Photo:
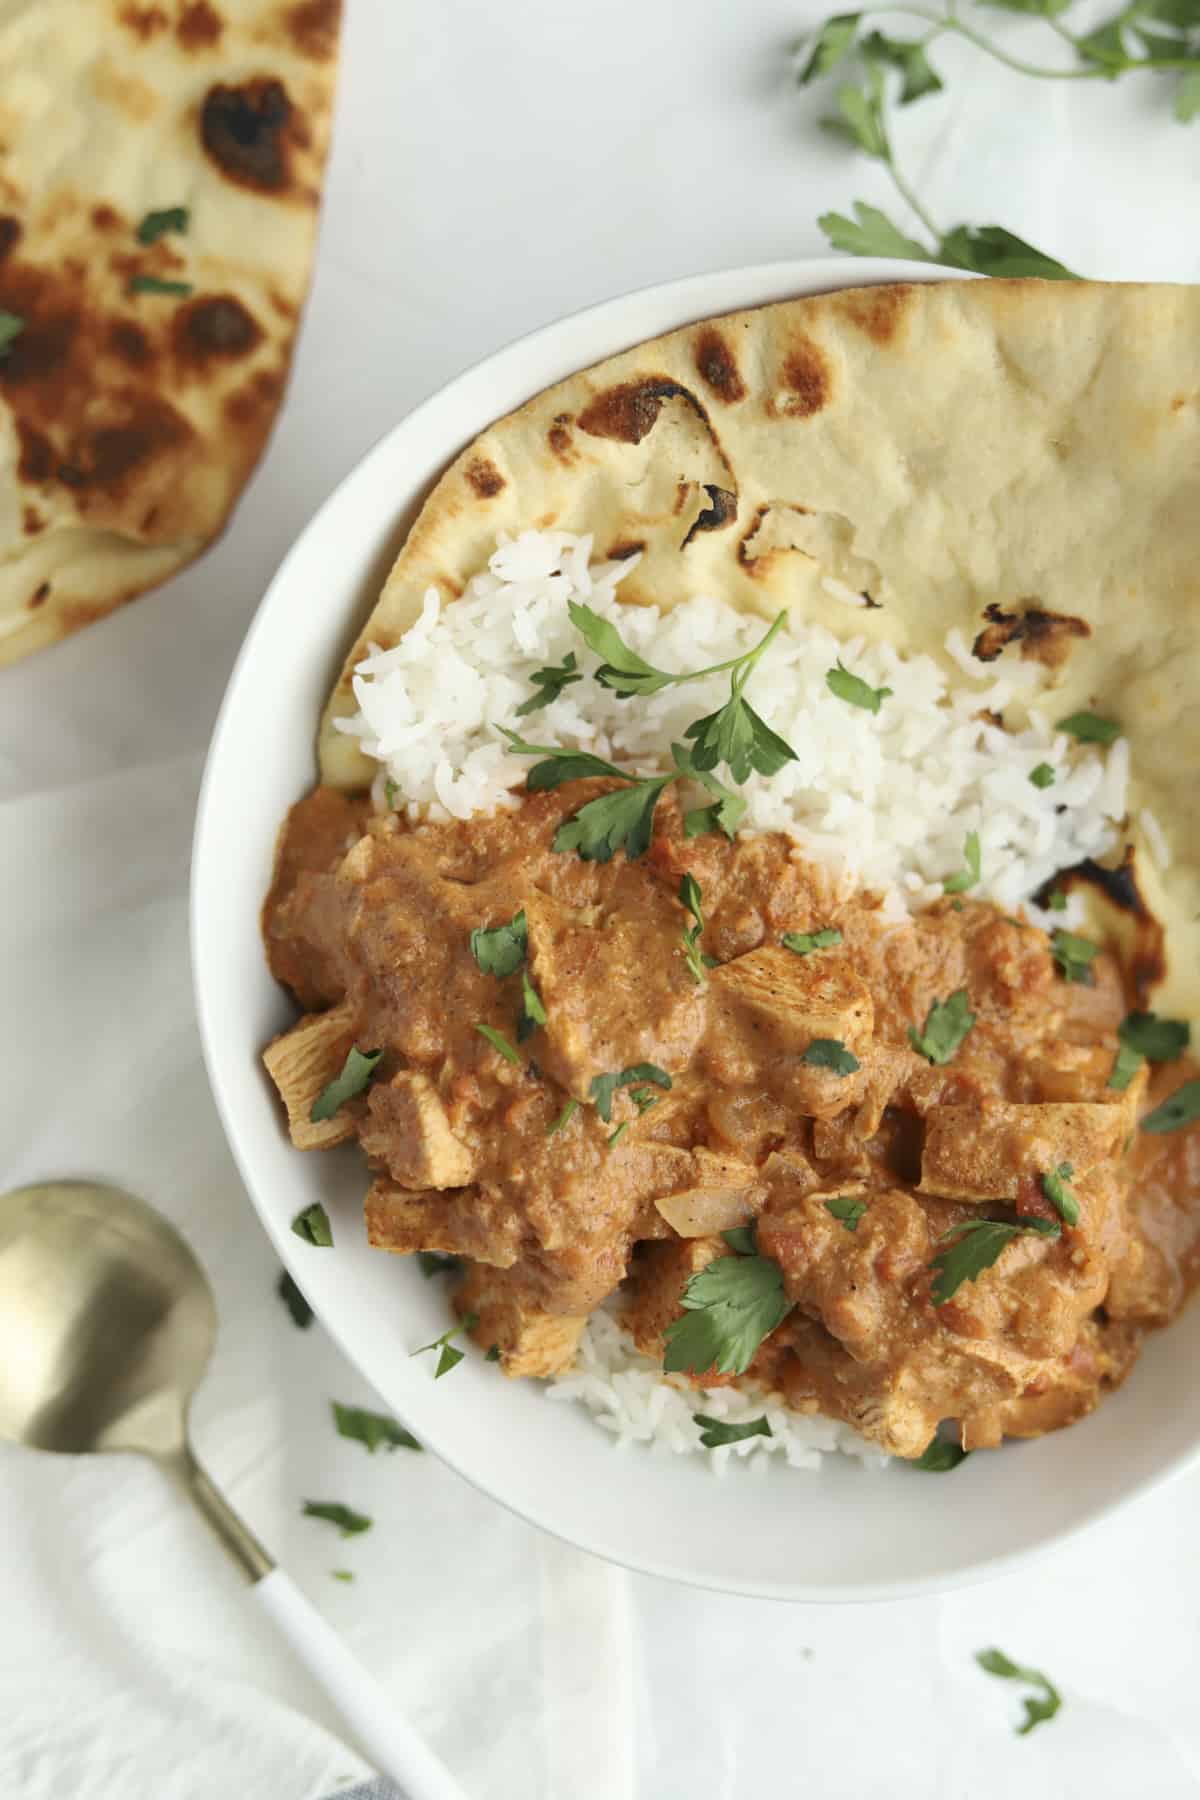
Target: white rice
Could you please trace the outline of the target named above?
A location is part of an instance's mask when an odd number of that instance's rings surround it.
[[[941,895],[945,878],[963,867],[966,834],[979,833],[983,876],[975,892],[1008,911],[1024,903],[1033,918],[1050,927],[1076,922],[1080,902],[1045,916],[1029,905],[1029,895],[1060,868],[1113,849],[1127,805],[1129,753],[1121,739],[1107,753],[1059,734],[1037,703],[1043,672],[1023,663],[997,674],[974,659],[960,631],[948,633],[945,653],[966,679],[951,683],[938,661],[806,624],[783,629],[751,676],[746,697],[798,757],[769,779],[753,775],[743,788],[747,828],[785,831],[841,883],[879,888],[898,916]],[[567,600],[585,601],[655,666],[680,672],[735,657],[760,639],[767,622],[738,612],[718,597],[698,595],[669,610],[621,604],[617,587],[638,561],[591,564],[591,537],[532,531],[500,541],[486,568],[449,607],[429,588],[420,618],[393,650],[370,649],[353,676],[358,713],[337,723],[382,765],[374,798],[383,807],[386,782],[396,783],[392,801],[415,819],[461,818],[513,804],[532,760],[513,754],[495,727],[503,723],[534,743],[586,749],[643,773],[670,768],[668,745],[728,697],[727,674],[624,702],[590,678],[571,684],[549,705],[522,721],[515,710],[533,691],[530,675],[573,652],[586,676],[597,664],[568,619]],[[889,1459],[843,1424],[790,1411],[770,1396],[723,1388],[702,1393],[669,1376],[636,1350],[609,1312],[589,1321],[575,1368],[549,1385],[551,1399],[580,1401],[619,1445],[654,1442],[678,1453],[701,1451],[695,1412],[741,1423],[765,1414],[774,1435],[704,1452],[719,1473],[736,1457],[758,1471],[781,1458],[793,1468],[815,1468],[825,1452],[840,1450],[880,1467]],[[828,690],[825,674],[839,661],[872,686],[893,689],[876,715],[843,702]],[[1019,730],[1003,730],[982,715],[1012,708],[1027,720]],[[1143,816],[1143,829],[1161,865],[1166,851],[1156,822]],[[863,598],[837,582],[824,588],[850,612]],[[1038,789],[1028,777],[1043,762],[1056,772],[1052,786]]]
[[[983,851],[980,894],[1011,911],[1059,868],[1113,849],[1126,808],[1128,745],[1079,746],[1059,732],[1037,704],[1042,671],[1019,663],[999,675],[972,658],[960,633],[950,632],[945,650],[970,681],[950,683],[939,661],[801,624],[781,631],[751,675],[746,698],[798,755],[770,779],[753,774],[744,787],[747,828],[785,831],[845,884],[868,884],[908,908],[937,898],[945,878],[963,867],[964,838],[977,830]],[[626,701],[589,679],[571,684],[549,705],[522,721],[515,710],[532,692],[531,673],[574,652],[583,672],[598,664],[568,620],[567,600],[584,600],[648,660],[672,672],[734,657],[760,639],[767,623],[701,594],[669,610],[622,604],[616,590],[637,561],[589,565],[591,539],[560,532],[527,532],[499,543],[486,569],[447,607],[430,587],[420,617],[394,649],[369,651],[353,677],[358,713],[337,723],[383,766],[377,799],[382,806],[385,776],[412,818],[460,818],[512,804],[533,759],[514,754],[495,727],[503,723],[532,742],[587,749],[641,773],[669,768],[669,744],[728,698],[727,674]],[[872,686],[894,690],[875,715],[831,694],[825,676],[838,660]],[[1028,717],[1023,728],[1006,732],[980,715],[1013,708]],[[1053,786],[1036,788],[1028,776],[1043,761],[1056,771]]]

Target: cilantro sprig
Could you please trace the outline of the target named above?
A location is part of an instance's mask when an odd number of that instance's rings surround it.
[[[931,1266],[936,1271],[930,1294],[934,1305],[941,1306],[951,1299],[965,1281],[972,1281],[986,1269],[994,1264],[1010,1242],[1020,1235],[1039,1235],[1055,1239],[1062,1235],[1059,1221],[1031,1217],[1015,1223],[976,1218],[959,1221],[943,1233],[939,1241],[947,1246],[934,1257]]]
[[[664,1333],[664,1368],[667,1372],[692,1373],[701,1376],[713,1369],[720,1373],[744,1373],[765,1339],[792,1311],[793,1302],[786,1296],[780,1264],[754,1250],[747,1254],[725,1234],[734,1255],[713,1260],[689,1279],[681,1299],[684,1314],[670,1323]]]

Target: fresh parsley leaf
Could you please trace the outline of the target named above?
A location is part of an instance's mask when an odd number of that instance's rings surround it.
[[[1040,762],[1030,773],[1028,779],[1038,789],[1044,790],[1055,784],[1056,776],[1054,768],[1046,762]]]
[[[1101,947],[1092,941],[1059,928],[1051,935],[1051,948],[1053,957],[1062,977],[1068,982],[1089,985],[1094,984],[1094,977],[1089,966]]]
[[[1174,1131],[1200,1119],[1200,1079],[1193,1079],[1180,1087],[1141,1121],[1141,1130],[1156,1134]]]
[[[1056,912],[1066,911],[1067,901],[1067,895],[1062,889],[1054,889],[1047,899],[1047,909]]]
[[[591,1097],[603,1122],[610,1123],[613,1097],[618,1089],[632,1086],[637,1083],[652,1083],[669,1091],[673,1086],[671,1076],[654,1064],[642,1063],[614,1073],[607,1073],[593,1077],[590,1086]]]
[[[781,942],[783,946],[798,956],[806,956],[818,950],[839,945],[842,941],[842,933],[837,928],[823,928],[813,933],[788,933],[783,935]]]
[[[672,1321],[665,1330],[664,1369],[668,1372],[694,1372],[700,1376],[713,1369],[721,1373],[742,1373],[747,1369],[764,1340],[792,1310],[793,1303],[786,1297],[780,1265],[758,1254],[717,1258],[690,1278],[682,1296],[683,1316]]]
[[[1042,1191],[1067,1225],[1074,1226],[1078,1224],[1080,1213],[1078,1202],[1066,1184],[1074,1175],[1073,1166],[1068,1162],[1061,1162],[1054,1170],[1043,1173],[1041,1177]]]
[[[365,1090],[372,1079],[383,1052],[379,1050],[365,1053],[353,1046],[349,1051],[340,1073],[324,1087],[310,1110],[310,1122],[323,1122],[333,1117],[345,1103]]]
[[[880,210],[857,200],[853,205],[854,219],[829,211],[819,217],[818,224],[832,247],[845,253],[869,257],[925,261],[930,260],[929,250],[917,241],[907,236]]]
[[[1077,741],[1109,745],[1122,735],[1122,727],[1118,722],[1087,711],[1080,711],[1064,718],[1058,722],[1058,729],[1075,737]]]
[[[801,86],[828,74],[852,50],[861,16],[859,12],[836,15],[826,20],[817,33],[812,43],[809,54],[797,78]]]
[[[1145,1060],[1142,1054],[1125,1044],[1120,1044],[1107,1085],[1108,1090],[1125,1091]]]
[[[522,970],[522,1005],[517,1027],[518,1042],[523,1042],[540,1026],[544,1026],[548,1020],[542,1000],[531,982],[527,971]]]
[[[765,1415],[744,1423],[734,1423],[697,1413],[693,1418],[694,1423],[702,1429],[700,1441],[703,1447],[712,1449],[758,1437],[772,1437],[773,1433]]]
[[[345,1569],[335,1569],[330,1571],[332,1578],[340,1582],[347,1583],[353,1582],[355,1578],[353,1571]]]
[[[1176,88],[1173,106],[1174,115],[1177,121],[1184,124],[1193,122],[1200,114],[1200,68],[1194,68],[1184,74]]]
[[[950,1472],[960,1466],[967,1458],[970,1453],[954,1440],[942,1439],[935,1437],[920,1457],[913,1460],[912,1467],[925,1472]]]
[[[931,1290],[932,1303],[938,1307],[950,1300],[964,1281],[973,1280],[984,1270],[995,1263],[1008,1243],[1015,1237],[1025,1234],[1035,1234],[1053,1238],[1061,1237],[1061,1227],[1057,1221],[1030,1218],[1018,1225],[982,1218],[962,1220],[941,1235],[940,1243],[952,1237],[955,1241],[933,1258],[931,1266],[936,1271]]]
[[[985,1672],[1003,1679],[1015,1680],[1040,1690],[1035,1696],[1022,1698],[1025,1711],[1024,1721],[1017,1729],[1017,1735],[1027,1735],[1037,1724],[1052,1719],[1060,1709],[1062,1702],[1060,1693],[1044,1674],[1034,1669],[1017,1665],[1001,1651],[993,1648],[976,1653],[976,1661]]]
[[[1134,1011],[1127,1015],[1118,1029],[1118,1034],[1121,1044],[1139,1053],[1153,1063],[1162,1063],[1177,1060],[1190,1044],[1190,1026],[1186,1021],[1159,1018],[1153,1013]]]
[[[134,274],[129,280],[127,290],[130,295],[147,294],[181,297],[189,296],[193,291],[193,285],[185,281],[163,279],[149,274]]]
[[[295,1325],[301,1329],[307,1329],[314,1316],[313,1310],[303,1293],[288,1271],[283,1270],[277,1285],[277,1292],[287,1308]]]
[[[935,1000],[930,1007],[921,1033],[910,1027],[907,1035],[912,1048],[925,1057],[931,1064],[944,1065],[951,1061],[976,1022],[976,1015],[970,1011],[967,990],[959,989],[945,1002]]]
[[[681,878],[678,894],[679,901],[691,915],[699,931],[703,931],[705,922],[702,911],[702,891],[700,885],[692,874],[686,872]]]
[[[691,874],[687,873],[681,879],[678,897],[695,922],[692,926],[684,929],[681,935],[681,941],[688,967],[697,985],[703,988],[707,985],[706,966],[704,956],[699,946],[699,938],[705,926],[701,906],[701,887]]]
[[[948,894],[960,894],[977,885],[981,877],[981,848],[978,832],[974,831],[967,834],[964,844],[964,856],[966,867],[943,882],[944,892]]]
[[[956,228],[943,237],[933,260],[993,277],[1075,280],[1080,278],[1063,264],[1002,227],[992,226],[973,227],[964,225]]]
[[[1089,33],[1075,39],[1075,48],[1080,56],[1105,68],[1113,80],[1130,61],[1123,35],[1123,16],[1118,16]]]
[[[690,750],[682,744],[671,745],[677,775],[697,781],[712,796],[712,806],[690,810],[684,817],[684,834],[688,839],[704,833],[720,831],[732,841],[747,809],[747,800],[723,785],[711,772],[695,768]]]
[[[543,708],[559,697],[564,688],[583,679],[582,673],[578,672],[575,652],[568,652],[560,665],[547,666],[533,672],[530,678],[536,691],[515,709],[514,717],[526,717]]]
[[[342,1536],[346,1538],[369,1530],[374,1522],[371,1518],[339,1503],[305,1501],[303,1508],[303,1516],[324,1520],[340,1528]]]
[[[333,1247],[333,1238],[329,1218],[323,1205],[317,1202],[302,1210],[292,1221],[291,1229],[294,1234],[315,1247]]]
[[[659,797],[674,777],[668,776],[639,782],[590,801],[560,826],[554,837],[552,847],[556,852],[575,850],[582,860],[608,863],[619,848],[624,850],[628,860],[635,860],[647,851],[652,838],[654,813]]]
[[[470,1333],[479,1323],[478,1315],[472,1311],[461,1317],[458,1322],[439,1337],[410,1354],[414,1357],[435,1349],[441,1351],[434,1373],[434,1380],[439,1379],[464,1360],[464,1352],[454,1346],[452,1340],[461,1333]]]
[[[394,810],[401,791],[399,784],[391,778],[387,777],[384,784],[385,798],[388,808]]]
[[[391,1416],[361,1408],[346,1406],[335,1401],[331,1403],[337,1432],[342,1437],[362,1443],[371,1455],[381,1444],[390,1450],[403,1447],[420,1452],[422,1446],[412,1434]]]
[[[520,1066],[522,1060],[519,1053],[500,1031],[493,1027],[484,1023],[476,1023],[474,1028],[502,1057],[513,1065]]]
[[[428,1280],[438,1275],[458,1273],[462,1265],[459,1258],[451,1255],[445,1255],[434,1251],[422,1250],[416,1253],[419,1267],[423,1276]]]
[[[820,121],[824,128],[847,139],[868,155],[884,160],[888,159],[889,147],[882,111],[884,88],[882,72],[876,65],[868,68],[866,84],[861,87],[848,83],[840,85],[834,94],[838,112],[837,117],[825,117]]]
[[[579,1109],[579,1101],[573,1097],[569,1097],[563,1107],[561,1112],[547,1129],[545,1135],[549,1137],[555,1135],[564,1128]]]
[[[789,744],[771,729],[739,694],[735,694],[721,709],[694,722],[685,729],[685,737],[694,741],[692,756],[695,770],[705,772],[715,769],[722,761],[727,764],[735,783],[742,785],[754,771],[768,777],[776,773],[790,760],[796,760],[796,754]]]
[[[826,673],[826,685],[834,695],[845,702],[874,714],[878,714],[882,701],[894,693],[889,687],[873,688],[865,681],[845,668],[839,658],[835,667]]]
[[[1066,10],[1072,4],[1072,0],[979,0],[982,4],[1014,12],[1054,17]]]
[[[0,309],[0,357],[6,355],[15,341],[25,329],[27,321],[22,316],[9,311]]]
[[[943,83],[927,58],[923,44],[919,41],[891,39],[876,30],[863,39],[858,47],[864,59],[882,61],[898,69],[903,77],[899,100],[901,105],[906,105],[928,94],[942,89]]]
[[[172,232],[184,233],[188,230],[190,216],[189,209],[183,206],[176,206],[170,208],[148,211],[136,229],[137,240],[144,245],[152,244],[165,234]]]
[[[659,670],[627,646],[615,626],[602,618],[586,605],[568,600],[568,612],[572,622],[592,651],[604,660],[595,674],[596,680],[622,698],[629,698],[636,694],[648,696],[689,677]]]
[[[502,1353],[499,1344],[493,1344],[488,1350],[485,1355],[485,1361],[493,1363],[497,1363],[501,1361]]]
[[[527,777],[527,787],[532,791],[551,791],[569,781],[596,776],[614,777],[624,781],[635,781],[640,778],[588,752],[527,743],[517,733],[498,725],[496,729],[507,741],[515,754],[545,758],[531,769]]]
[[[810,1066],[827,1069],[841,1077],[849,1076],[858,1070],[861,1066],[858,1060],[844,1045],[840,1040],[825,1038],[815,1038],[802,1054],[800,1060]]]
[[[861,1200],[842,1196],[825,1201],[826,1208],[833,1217],[841,1222],[847,1231],[855,1233],[861,1220],[868,1210],[866,1203]]]
[[[523,909],[518,911],[510,922],[493,928],[475,928],[470,935],[470,951],[481,972],[503,979],[516,972],[524,964],[527,953],[527,924],[526,915]]]

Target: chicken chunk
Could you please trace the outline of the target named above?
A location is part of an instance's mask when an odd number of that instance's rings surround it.
[[[475,1176],[475,1160],[469,1148],[453,1135],[446,1110],[430,1077],[422,1073],[404,1070],[387,1083],[375,1083],[368,1097],[368,1116],[359,1134],[366,1155],[386,1168],[393,1181],[402,1187],[416,1189],[460,1188],[469,1184]]]
[[[511,1377],[550,1377],[572,1367],[588,1314],[571,1316],[547,1313],[535,1305],[512,1278],[492,1268],[472,1264],[454,1298],[459,1317],[476,1317],[471,1334],[476,1343],[488,1350],[497,1348],[502,1372]]]
[[[474,1188],[416,1191],[396,1186],[381,1178],[371,1186],[363,1206],[370,1245],[402,1255],[424,1250],[466,1257],[501,1268],[512,1267],[521,1252],[524,1232],[510,1209],[499,1208],[489,1196]]]
[[[328,1011],[306,1016],[295,1027],[275,1038],[263,1054],[263,1061],[287,1108],[289,1133],[294,1146],[303,1150],[326,1149],[356,1136],[356,1113],[344,1106],[328,1120],[312,1122],[310,1112],[321,1092],[339,1073],[354,1042],[354,1012],[347,1002]]]
[[[765,946],[711,971],[710,1023],[705,1042],[705,1062],[713,1078],[727,1087],[744,1087],[760,1082],[789,1105],[815,1118],[829,1118],[864,1099],[871,1075],[863,1066],[871,1047],[874,1010],[870,994],[844,957],[829,955],[800,957],[779,946]],[[853,1066],[848,1073],[829,1064],[837,1052],[848,1052]]]
[[[1126,1106],[1088,1103],[1051,1103],[1030,1105],[988,1100],[977,1106],[948,1105],[933,1108],[927,1117],[920,1192],[970,1202],[1017,1199],[1023,1180],[1054,1170],[1062,1163],[1069,1163],[1078,1178],[1100,1163],[1118,1156],[1129,1128]]]

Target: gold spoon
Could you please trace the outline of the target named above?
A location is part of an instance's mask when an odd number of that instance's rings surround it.
[[[150,1456],[181,1485],[253,1586],[255,1593],[311,1674],[334,1701],[369,1760],[404,1786],[411,1800],[464,1800],[461,1788],[393,1708],[391,1702],[244,1524],[198,1464],[186,1433],[189,1403],[210,1359],[217,1323],[213,1295],[204,1272],[184,1240],[160,1214],[125,1191],[95,1183],[59,1182],[20,1189],[0,1196],[0,1437],[40,1450],[72,1454],[130,1450]]]

